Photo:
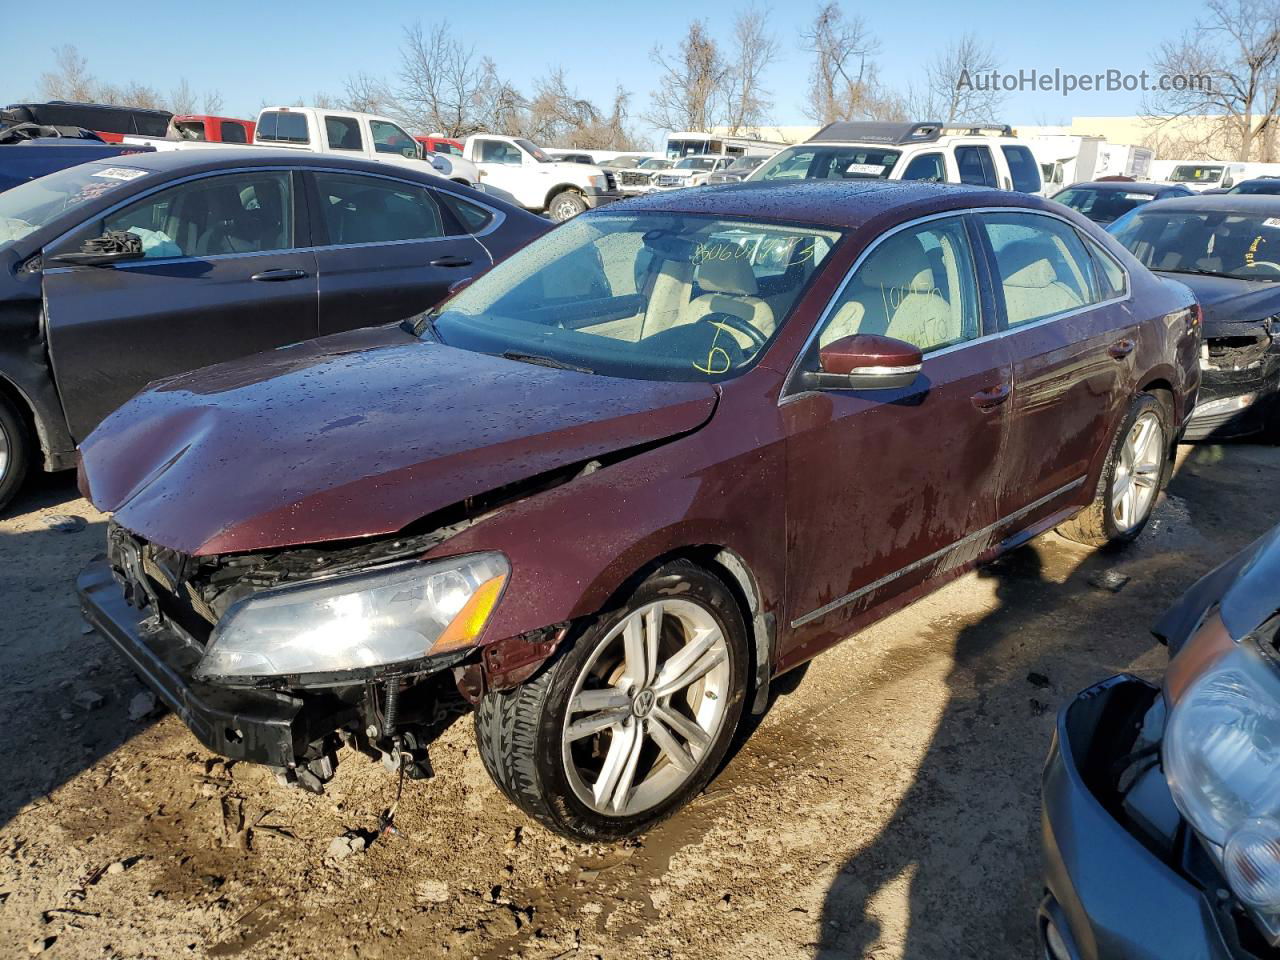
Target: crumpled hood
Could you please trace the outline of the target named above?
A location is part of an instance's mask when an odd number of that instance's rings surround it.
[[[1245,280],[1215,276],[1179,273],[1159,273],[1160,276],[1175,280],[1191,289],[1204,311],[1205,333],[1207,337],[1228,335],[1235,324],[1256,324],[1270,316],[1280,314],[1280,282]]]
[[[394,533],[416,520],[460,501],[558,468],[694,430],[710,418],[718,395],[710,384],[634,381],[546,368],[424,342],[400,329],[386,327],[337,335],[187,374],[155,384],[110,416],[81,446],[82,486],[99,509],[113,512],[120,525],[153,542],[193,555],[246,551]]]

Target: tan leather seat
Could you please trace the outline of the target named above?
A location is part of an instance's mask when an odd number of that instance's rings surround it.
[[[918,237],[909,233],[896,235],[885,241],[859,269],[852,282],[849,302],[841,306],[819,339],[822,345],[855,333],[879,334],[893,337],[926,349],[958,339],[962,334],[960,313],[947,302],[938,288],[932,265]]]
[[[1078,292],[1059,278],[1053,264],[1061,255],[1054,247],[1030,240],[1009,244],[998,256],[1002,276],[1009,325],[1014,325],[1075,309],[1083,305],[1084,301]]]
[[[777,324],[772,308],[759,296],[759,287],[748,258],[704,260],[697,268],[696,282],[704,292],[689,303],[684,322],[693,322],[710,314],[721,313],[740,318],[758,330],[763,338],[771,337]],[[741,332],[725,327],[745,350],[758,345]]]

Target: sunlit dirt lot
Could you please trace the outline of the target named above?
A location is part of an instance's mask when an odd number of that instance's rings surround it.
[[[31,484],[0,527],[0,956],[94,957],[726,957],[1026,958],[1035,954],[1033,916],[1039,898],[1038,779],[1058,706],[1078,689],[1117,670],[1158,677],[1166,655],[1146,631],[1162,610],[1201,574],[1280,520],[1280,449],[1261,445],[1183,448],[1177,473],[1144,538],[1127,552],[1107,556],[1047,534],[995,566],[966,576],[777,683],[772,707],[701,799],[639,843],[592,847],[568,843],[518,815],[489,783],[473,744],[470,717],[459,717],[432,750],[435,779],[406,785],[394,835],[339,858],[330,843],[350,831],[372,831],[394,794],[395,780],[365,759],[346,755],[325,797],[281,788],[264,769],[222,762],[204,750],[173,716],[146,716],[142,688],[80,619],[71,584],[78,569],[103,548],[104,522],[63,475]],[[1099,584],[1108,570],[1129,578],[1117,593]]]

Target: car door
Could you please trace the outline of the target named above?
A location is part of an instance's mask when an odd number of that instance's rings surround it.
[[[130,232],[142,238],[144,258],[105,266],[50,266],[43,275],[48,343],[56,381],[73,438],[81,441],[104,417],[152,380],[316,336],[316,258],[310,251],[309,228],[300,208],[297,175],[287,170],[256,168],[197,177],[150,193],[98,217],[50,245],[45,256],[78,250],[84,241],[110,231]]]
[[[466,232],[449,209],[437,200],[435,191],[419,183],[386,176],[345,171],[318,170],[309,174],[315,213],[319,303],[319,329],[322,334],[398,321],[428,309],[444,298],[454,283],[488,268],[492,263],[484,246]]]
[[[1001,496],[1001,512],[1030,511],[1027,520],[1043,517],[1088,497],[1079,490],[1130,393],[1138,323],[1125,292],[1105,289],[1083,240],[1073,225],[1047,213],[992,211],[981,215],[982,233],[990,248],[1002,312],[1002,328],[1014,367],[1014,397],[1011,405],[1006,477]],[[1123,285],[1123,270],[1110,260]]]
[[[818,348],[851,334],[881,334],[914,343],[924,352],[922,371],[913,385],[901,390],[829,390],[786,394],[780,406],[787,435],[787,619],[793,632],[783,657],[794,662],[841,638],[879,614],[876,608],[969,564],[991,545],[1012,374],[1003,340],[988,325],[993,310],[984,276],[985,263],[974,255],[974,234],[962,214],[918,221],[881,239],[864,257],[828,309],[800,363],[800,369],[816,369]]]
[[[954,147],[954,155],[960,183],[995,188],[1000,188],[995,161],[989,147],[984,144],[959,144]]]
[[[522,205],[528,205],[530,191],[523,168],[524,156],[518,147],[505,141],[477,138],[474,142],[475,163],[485,188],[495,188],[494,193],[501,198]]]

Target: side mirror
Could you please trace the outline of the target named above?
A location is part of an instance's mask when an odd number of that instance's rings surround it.
[[[57,254],[45,258],[46,263],[65,266],[85,265],[90,266],[105,266],[120,262],[143,259],[144,255],[141,240],[136,234],[119,231],[110,231],[101,236],[85,241],[80,251]]]
[[[816,390],[851,390],[902,389],[914,383],[922,368],[922,353],[918,347],[894,338],[871,334],[858,334],[837,339],[819,350],[819,371],[803,373],[805,388]]]

